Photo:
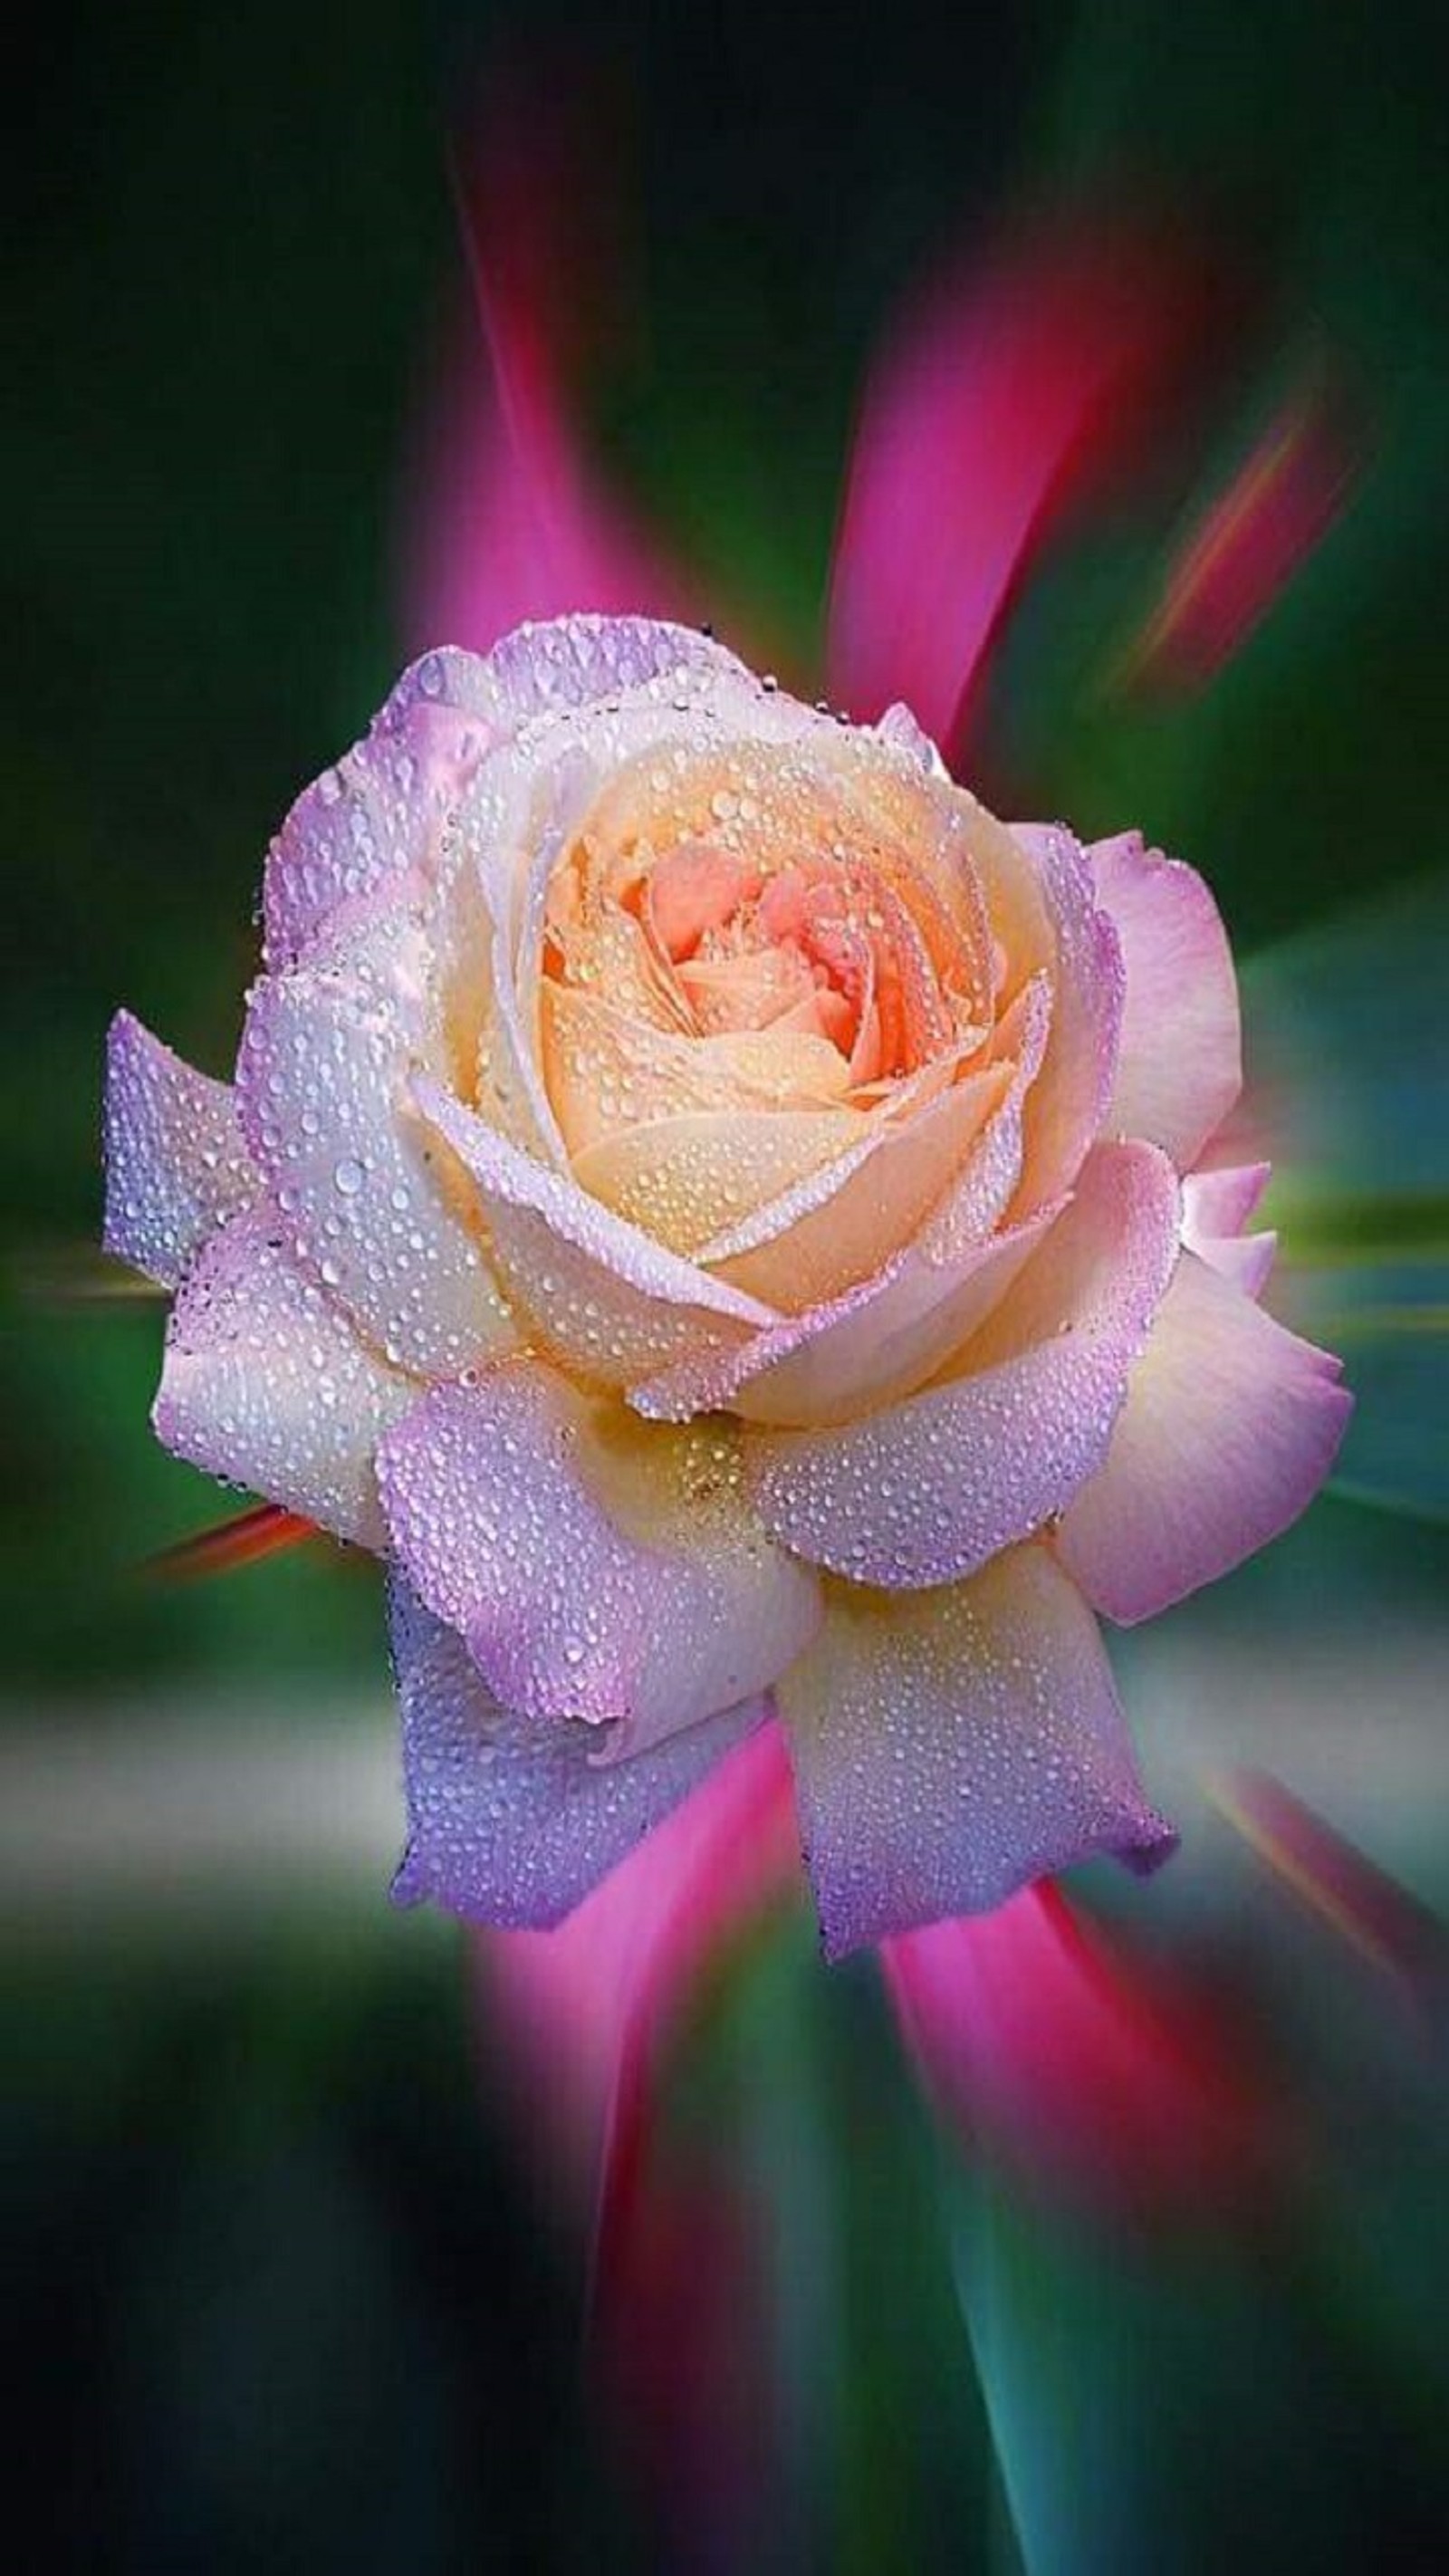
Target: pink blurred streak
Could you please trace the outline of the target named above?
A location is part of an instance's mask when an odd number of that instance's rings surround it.
[[[1364,458],[1364,433],[1352,424],[1342,397],[1320,375],[1301,385],[1277,413],[1233,477],[1168,565],[1158,603],[1117,674],[1122,686],[1154,692],[1178,692],[1204,686],[1255,632],[1302,565],[1337,521],[1349,498]]]
[[[559,105],[560,94],[538,78],[500,82],[478,142],[453,161],[453,188],[473,296],[472,326],[455,334],[415,472],[405,553],[404,641],[415,652],[446,642],[482,651],[525,620],[584,610],[688,615],[690,586],[592,469],[574,432],[573,405],[590,335],[608,337],[602,317],[613,308],[605,283],[586,293],[587,254],[596,259],[610,232],[608,188],[585,153],[580,118]],[[567,222],[567,212],[588,205],[589,224]]]
[[[1449,1990],[1449,1942],[1435,1916],[1284,1784],[1265,1772],[1239,1767],[1215,1783],[1216,1804],[1267,1868],[1390,1980],[1425,2035],[1436,2028]]]
[[[477,1934],[476,1947],[491,2033],[503,2039],[530,2149],[544,2148],[567,2200],[595,2210],[587,2353],[622,2450],[691,2554],[713,2533],[709,2563],[738,2564],[742,2535],[759,2525],[774,2478],[771,2342],[764,2214],[716,2155],[698,2152],[683,2170],[668,2157],[655,2094],[660,2061],[709,1968],[746,1924],[799,1878],[789,1762],[773,1721],[747,1740],[555,1931]]]
[[[651,2076],[699,1974],[723,1943],[799,1874],[789,1767],[778,1728],[771,1722],[728,1755],[705,1785],[672,1814],[555,1931],[479,1932],[476,1951],[494,2025],[503,2035],[527,2093],[531,2137],[541,2139],[568,2191],[586,2197],[599,2174],[600,2266],[609,2269],[611,2235],[634,2189]]]
[[[1028,1888],[991,1916],[935,1925],[886,1943],[882,1961],[904,2034],[930,2094],[968,2143],[999,2155],[1041,2184],[1134,2218],[1158,2218],[1262,2191],[1277,2158],[1270,2099],[1241,2039],[1202,1996],[1126,1960],[1077,1917],[1055,1886]]]
[[[863,397],[837,541],[829,613],[828,677],[831,696],[861,720],[902,696],[950,760],[959,757],[972,684],[1026,562],[1067,505],[1148,450],[1219,298],[1200,260],[1127,224],[1100,220],[1041,233],[955,267],[899,317],[874,362]]]

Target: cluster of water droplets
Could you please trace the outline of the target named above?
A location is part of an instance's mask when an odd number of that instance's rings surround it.
[[[765,1522],[778,1539],[844,1576],[894,1589],[935,1586],[964,1578],[1059,1515],[1104,1460],[1125,1397],[1128,1372],[1144,1345],[1176,1258],[1180,1209],[1175,1177],[1151,1147],[1106,1148],[1075,1205],[1049,1234],[1029,1279],[1006,1296],[950,1372],[902,1403],[833,1429],[759,1435],[750,1450],[755,1496]]]
[[[393,1892],[400,1903],[430,1899],[493,1924],[542,1927],[558,1920],[760,1720],[759,1707],[725,1711],[629,1761],[599,1765],[596,1729],[569,1720],[534,1721],[504,1710],[492,1696],[460,1636],[430,1618],[397,1582],[392,1601],[393,1652],[402,1711],[410,1843]]]
[[[520,1363],[494,1371],[476,1394],[440,1386],[384,1445],[378,1467],[390,1528],[411,1580],[428,1607],[466,1637],[486,1678],[506,1707],[535,1718],[581,1715],[602,1730],[600,1753],[633,1752],[760,1690],[806,1641],[817,1618],[813,1577],[772,1550],[747,1507],[734,1444],[719,1425],[649,1431],[584,1398],[545,1368]]]
[[[809,1659],[780,1689],[795,1748],[797,1795],[828,1947],[836,1952],[906,1925],[997,1905],[1023,1883],[1093,1849],[1128,1850],[1157,1840],[1161,1830],[1141,1802],[1131,1750],[1095,1621],[1044,1549],[1032,1545],[998,1560],[971,1588],[888,1597],[833,1586],[825,1629]]]
[[[293,1243],[263,1202],[212,1239],[188,1274],[169,1319],[167,1367],[157,1410],[157,1427],[169,1447],[210,1471],[241,1482],[343,1536],[376,1548],[385,1543],[371,1463],[379,1440],[412,1402],[407,1382],[379,1369],[321,1285],[296,1263]]]
[[[105,1130],[106,1176],[105,1240],[109,1251],[164,1285],[174,1287],[206,1238],[251,1202],[259,1185],[245,1147],[232,1089],[193,1070],[124,1013],[112,1028],[108,1048]]]

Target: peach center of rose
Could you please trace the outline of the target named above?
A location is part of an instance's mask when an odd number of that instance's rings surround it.
[[[709,762],[639,764],[615,775],[550,872],[535,989],[542,1073],[573,1174],[584,1190],[677,1251],[714,1261],[756,1211],[774,1206],[860,1143],[864,1124],[914,1116],[989,1055],[995,1017],[992,948],[978,883],[940,804],[894,772],[813,765],[754,744]]]
[[[954,1026],[921,934],[900,899],[867,864],[808,856],[766,873],[705,841],[671,851],[634,890],[638,916],[654,954],[667,962],[697,1034],[707,1036],[775,1030],[814,1035],[829,1042],[842,1058],[853,1090],[906,1076],[950,1044]]]
[[[713,1042],[744,1038],[807,1039],[831,1050],[832,1067],[815,1058],[828,1097],[874,1108],[885,1090],[953,1051],[990,1016],[976,946],[924,871],[916,877],[909,851],[839,810],[829,785],[813,793],[794,780],[784,792],[755,799],[717,786],[707,800],[698,787],[651,813],[647,799],[619,800],[557,862],[548,890],[542,963],[543,985],[585,995],[678,1039]]]

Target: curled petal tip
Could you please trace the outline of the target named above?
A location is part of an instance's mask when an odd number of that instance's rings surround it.
[[[394,1873],[389,1890],[389,1901],[400,1910],[410,1910],[425,1902],[430,1894],[430,1880],[423,1862],[410,1842]]]
[[[1148,1811],[1137,1834],[1116,1854],[1135,1875],[1145,1877],[1153,1875],[1177,1854],[1181,1844],[1181,1833],[1170,1821],[1153,1811]]]

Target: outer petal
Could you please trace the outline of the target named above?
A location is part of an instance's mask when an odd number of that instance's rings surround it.
[[[773,1310],[704,1273],[590,1199],[570,1179],[539,1164],[472,1113],[435,1080],[420,1076],[412,1089],[422,1116],[452,1150],[476,1188],[494,1259],[511,1296],[526,1310],[548,1350],[598,1384],[627,1386],[702,1350],[737,1348],[761,1328],[778,1320]]]
[[[1256,1300],[1260,1297],[1272,1269],[1278,1246],[1277,1233],[1269,1231],[1241,1237],[1219,1238],[1190,1233],[1184,1228],[1184,1243],[1246,1297]]]
[[[1176,1837],[1145,1802],[1106,1657],[1092,1615],[1046,1550],[1028,1546],[1008,1552],[969,1583],[902,1599],[831,1586],[822,1636],[781,1683],[777,1697],[794,1764],[806,1853],[828,1957],[948,1915],[989,1910],[1031,1880],[1104,1850],[1146,1867],[1167,1856]]]
[[[269,851],[264,879],[263,912],[266,961],[274,971],[294,961],[338,907],[375,893],[389,879],[411,870],[429,873],[437,862],[450,819],[482,752],[494,738],[500,721],[486,666],[470,654],[433,654],[404,674],[361,743],[306,788],[291,809]]]
[[[540,714],[611,700],[621,692],[687,673],[695,684],[715,678],[756,691],[753,675],[739,658],[702,629],[664,618],[589,613],[560,615],[512,626],[487,657],[487,668],[511,732]]]
[[[1104,1466],[1067,1510],[1058,1540],[1063,1560],[1094,1604],[1125,1625],[1153,1615],[1238,1564],[1295,1520],[1322,1485],[1342,1438],[1353,1399],[1337,1382],[1338,1362],[1286,1331],[1206,1263],[1186,1251],[1130,1384]]]
[[[1270,1178],[1271,1166],[1262,1161],[1251,1164],[1200,1170],[1186,1175],[1183,1186],[1184,1240],[1195,1250],[1199,1239],[1221,1239],[1239,1235],[1258,1204]]]
[[[737,1454],[721,1425],[645,1430],[614,1405],[590,1401],[539,1362],[518,1361],[491,1372],[478,1387],[434,1387],[383,1446],[378,1471],[392,1542],[426,1606],[462,1632],[480,1668],[505,1705],[530,1718],[576,1717],[613,1727],[608,1758],[638,1751],[768,1687],[814,1634],[821,1614],[816,1578],[766,1541],[742,1496]]]
[[[1250,1297],[1257,1298],[1265,1285],[1277,1251],[1277,1235],[1271,1231],[1246,1236],[1242,1231],[1270,1176],[1268,1163],[1201,1171],[1185,1176],[1183,1187],[1183,1243]]]
[[[1031,854],[1051,928],[1053,991],[1052,1023],[1041,1071],[1025,1107],[1025,1169],[1017,1211],[1044,1204],[1073,1182],[1083,1158],[1095,1141],[1110,1129],[1109,1107],[1121,1038],[1126,989],[1126,974],[1116,927],[1099,905],[1085,850],[1063,826],[1017,825],[1010,836]]]
[[[733,655],[696,630],[649,618],[589,615],[518,626],[487,656],[447,647],[426,652],[402,675],[363,741],[308,787],[294,805],[268,853],[264,892],[266,961],[274,970],[294,961],[333,912],[408,870],[430,875],[441,865],[447,832],[484,755],[509,740],[525,724],[550,710],[582,707],[678,669],[744,681],[748,676]]]
[[[396,1363],[427,1374],[451,1374],[516,1346],[517,1338],[469,1210],[466,1186],[426,1125],[409,1111],[405,1081],[414,1062],[440,1049],[425,942],[403,885],[285,977],[265,979],[253,992],[238,1067],[238,1088],[249,1142],[293,1228],[303,1255],[371,1339]]]
[[[248,1204],[260,1185],[246,1152],[233,1090],[191,1068],[145,1029],[129,1012],[117,1013],[108,1032],[104,1120],[106,1180],[104,1242],[109,1253],[173,1289],[206,1236]]]
[[[1242,1087],[1241,1040],[1236,976],[1226,935],[1213,896],[1192,868],[1145,849],[1140,834],[1131,833],[1093,845],[1091,853],[1100,901],[1116,926],[1126,967],[1126,994],[1116,1078],[1105,1122],[1109,1131],[1158,1143],[1184,1170],[1224,1119]]]
[[[510,1713],[493,1697],[460,1637],[434,1619],[396,1576],[389,1602],[393,1658],[402,1714],[410,1841],[393,1890],[401,1903],[431,1899],[456,1913],[502,1927],[542,1927],[556,1924],[766,1716],[767,1704],[755,1699],[630,1759],[600,1768],[589,1728],[571,1721],[533,1721]]]
[[[819,1426],[841,1423],[909,1394],[935,1375],[1000,1302],[1065,1202],[935,1263],[914,1246],[896,1258],[878,1278],[762,1333],[739,1351],[694,1360],[632,1392],[630,1402],[646,1418],[680,1421],[704,1410],[731,1409],[748,1421],[773,1426]]]
[[[1061,1511],[1105,1457],[1131,1363],[1142,1349],[1178,1251],[1179,1195],[1175,1175],[1154,1148],[1103,1148],[1088,1162],[1079,1193],[983,1329],[960,1353],[958,1374],[893,1407],[835,1429],[746,1433],[745,1451],[752,1489],[764,1524],[781,1543],[840,1574],[893,1589],[945,1583],[966,1575]]]
[[[246,1486],[338,1535],[377,1550],[385,1539],[372,1461],[378,1439],[416,1400],[417,1386],[381,1364],[324,1293],[290,1256],[286,1221],[264,1200],[213,1236],[188,1274],[172,1313],[154,1424],[164,1446],[213,1474]]]

